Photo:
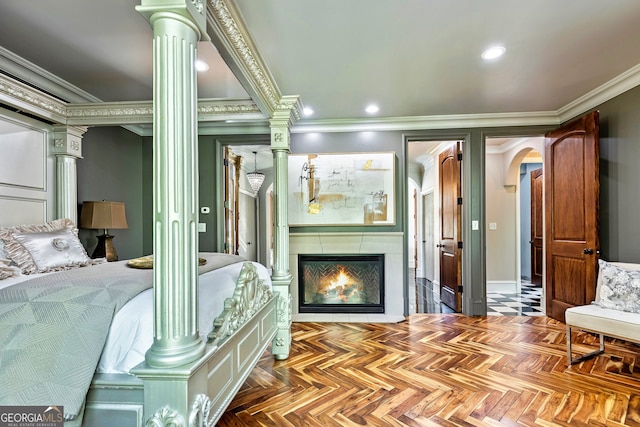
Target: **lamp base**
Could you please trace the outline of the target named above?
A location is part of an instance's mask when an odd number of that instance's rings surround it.
[[[92,259],[99,258],[106,258],[110,262],[114,261],[118,261],[118,255],[112,241],[114,236],[107,234],[102,234],[97,236],[98,242],[96,247],[91,257]]]

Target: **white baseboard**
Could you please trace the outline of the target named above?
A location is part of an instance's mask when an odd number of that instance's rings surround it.
[[[487,281],[487,288],[486,286],[487,293],[518,293],[518,283],[515,281]]]

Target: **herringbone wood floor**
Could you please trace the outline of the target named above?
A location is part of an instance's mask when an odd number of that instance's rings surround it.
[[[606,354],[570,367],[566,366],[565,325],[546,317],[469,317],[453,314],[412,315],[406,322],[398,324],[294,323],[292,348],[289,360],[275,362],[269,352],[264,355],[219,422],[217,426],[430,426],[434,425],[457,426],[569,426],[592,425],[601,426],[640,425],[640,359],[636,345],[620,341],[607,341]],[[574,336],[574,342],[596,345],[597,341],[592,335],[581,333]],[[591,350],[585,345],[577,345],[575,350]]]

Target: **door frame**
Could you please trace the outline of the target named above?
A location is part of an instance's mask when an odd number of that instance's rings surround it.
[[[471,195],[480,189],[484,198],[484,171],[482,178],[482,188],[474,188],[479,184],[472,180],[472,171],[476,164],[469,159],[476,159],[477,152],[472,155],[472,151],[481,150],[482,154],[478,157],[484,157],[484,143],[471,147],[472,134],[468,130],[444,129],[442,130],[428,130],[412,132],[408,132],[403,135],[403,145],[404,163],[403,174],[400,178],[405,185],[402,197],[405,212],[408,212],[409,204],[408,174],[409,162],[407,156],[409,143],[414,142],[461,141],[463,154],[462,167],[462,195],[463,199],[462,212],[462,228],[461,233],[463,242],[467,243],[467,239],[471,234],[471,221],[464,218],[472,218],[484,223],[484,200],[479,200],[472,204]],[[465,256],[466,247],[462,249],[462,283],[463,287],[467,286],[462,294],[462,314],[471,316],[486,314],[486,293],[483,285],[481,294],[472,287],[467,285],[476,277],[471,272],[481,269],[481,275],[484,280],[484,252],[482,256],[482,263],[477,265],[478,261],[473,255]],[[409,302],[407,297],[410,287],[408,280],[408,274],[405,274],[404,292],[405,296],[405,315],[409,314]],[[409,245],[407,233],[404,233],[404,265],[408,267]],[[480,248],[469,239],[469,246],[473,246],[474,254]],[[434,279],[439,278],[439,264],[434,270]],[[478,209],[475,203],[482,204],[482,209]],[[482,171],[484,167],[484,159],[481,159]],[[480,238],[484,240],[484,232]],[[436,167],[437,162],[433,162]]]
[[[215,165],[212,166],[216,172],[214,187],[214,204],[216,214],[224,212],[224,169],[222,165],[224,157],[224,146],[233,146],[259,145],[270,147],[270,137],[262,135],[226,135],[224,136],[216,137],[213,143],[215,144]],[[257,259],[262,260],[266,259],[268,252],[266,233],[266,224],[264,224],[266,215],[262,212],[258,211],[256,215],[258,238],[256,242],[257,247]],[[225,231],[224,215],[219,214],[215,215],[214,239],[215,237],[215,252],[224,252]],[[267,203],[262,203],[258,200],[258,209],[262,209]],[[251,162],[250,168],[252,171],[253,167],[252,159],[247,159]],[[265,187],[270,183],[265,182]]]

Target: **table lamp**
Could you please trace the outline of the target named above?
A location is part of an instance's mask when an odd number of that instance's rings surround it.
[[[124,229],[128,228],[125,212],[125,207],[124,203],[107,201],[85,201],[82,205],[79,227],[89,229],[100,229],[104,230],[103,234],[97,236],[98,243],[91,257],[96,258],[105,257],[109,262],[118,260],[118,255],[113,243],[113,236],[108,234],[108,229]]]

